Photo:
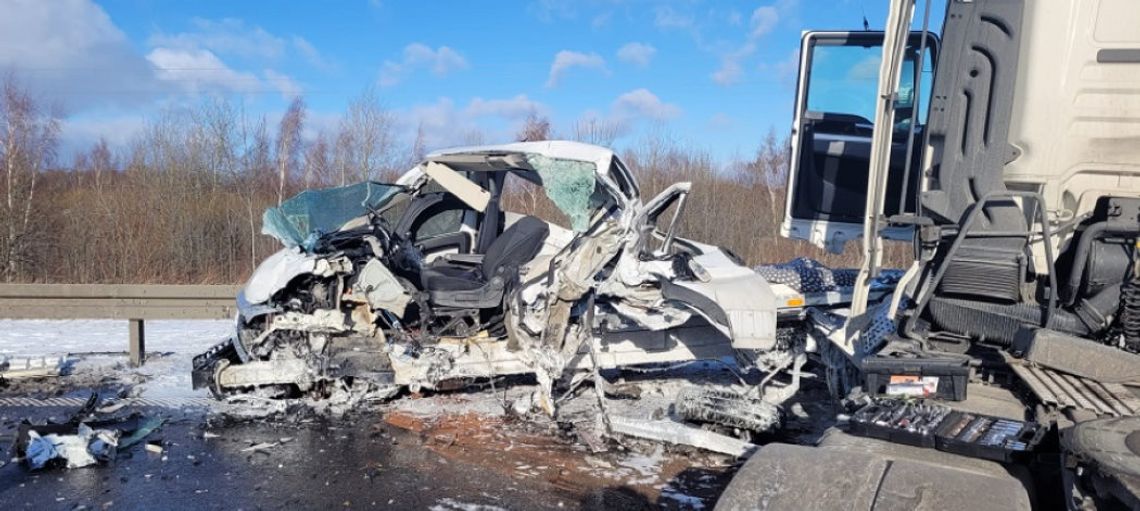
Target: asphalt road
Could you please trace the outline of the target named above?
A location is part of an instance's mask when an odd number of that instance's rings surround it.
[[[621,484],[608,484],[605,478],[577,476],[556,468],[543,471],[500,470],[506,459],[455,437],[463,432],[452,432],[444,447],[454,445],[466,455],[454,455],[427,434],[390,425],[379,416],[365,413],[346,420],[321,419],[307,424],[267,421],[209,423],[204,409],[136,408],[143,415],[166,417],[168,422],[148,439],[162,439],[163,454],[148,452],[142,444],[123,450],[112,464],[75,469],[32,471],[6,457],[0,472],[0,509],[312,509],[361,508],[486,510],[501,509],[591,509],[690,508],[710,507],[730,476],[730,471],[689,468],[677,471],[672,480],[656,488],[698,488],[678,499]],[[64,407],[0,407],[0,449],[7,451],[21,420],[65,419],[73,410]],[[582,458],[582,453],[567,448],[563,455]],[[249,447],[266,442],[275,446],[253,450]],[[530,458],[542,459],[551,455],[545,451]]]

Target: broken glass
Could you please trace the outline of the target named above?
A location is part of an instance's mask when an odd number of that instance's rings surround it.
[[[404,188],[396,185],[368,181],[343,187],[304,191],[274,207],[268,208],[263,215],[262,233],[272,236],[288,247],[300,247],[307,252],[311,250],[318,239],[323,235],[337,230],[350,220],[363,216],[371,210],[380,208]]]
[[[558,208],[570,219],[572,228],[576,231],[583,231],[588,228],[592,208],[602,200],[595,196],[596,190],[595,164],[592,162],[548,157],[538,154],[527,154],[527,161],[542,177],[545,193]]]

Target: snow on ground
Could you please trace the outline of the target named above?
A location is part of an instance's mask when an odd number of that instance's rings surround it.
[[[128,347],[128,322],[121,320],[0,320],[0,355],[32,356],[78,354],[104,352],[126,352]],[[167,352],[196,354],[219,342],[233,331],[233,320],[169,320],[165,321],[146,321],[144,325],[146,348],[149,352]]]
[[[439,500],[436,504],[429,508],[432,511],[505,511],[505,508],[489,505],[466,503],[449,498],[444,498]]]
[[[184,320],[148,321],[144,323],[145,346],[150,358],[141,368],[125,368],[126,352],[128,348],[128,322],[121,320],[0,320],[0,357],[34,357],[48,355],[69,356],[72,372],[120,371],[129,375],[143,375],[147,381],[137,387],[138,396],[153,398],[190,397],[206,397],[208,391],[191,389],[190,374],[192,357],[223,340],[232,332],[234,322],[227,320]]]

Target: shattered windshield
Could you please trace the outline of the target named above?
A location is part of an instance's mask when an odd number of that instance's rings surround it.
[[[592,210],[604,203],[604,199],[597,187],[595,163],[586,161],[552,158],[538,154],[527,154],[527,161],[541,176],[545,193],[551,200],[570,220],[572,229],[581,232],[588,228]]]
[[[365,215],[372,209],[379,208],[405,188],[397,185],[368,181],[348,186],[316,190],[305,190],[276,207],[269,208],[264,212],[262,232],[279,240],[288,247],[299,247],[309,252],[322,234],[333,232],[352,219]]]

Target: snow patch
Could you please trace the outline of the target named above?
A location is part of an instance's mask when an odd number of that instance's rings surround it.
[[[444,498],[439,500],[436,504],[429,508],[432,511],[505,511],[506,508],[490,505],[467,503],[462,502],[449,498]]]
[[[125,353],[128,348],[128,322],[121,320],[0,320],[0,355],[27,357],[73,355],[67,359],[75,363],[70,369],[72,373],[113,372],[127,379],[139,379],[145,382],[135,386],[134,396],[150,398],[207,397],[209,393],[203,389],[193,391],[191,383],[192,358],[228,336],[233,332],[233,322],[228,320],[179,320],[147,321],[144,326],[147,352],[151,355],[141,368],[125,368],[125,357],[116,353]]]

